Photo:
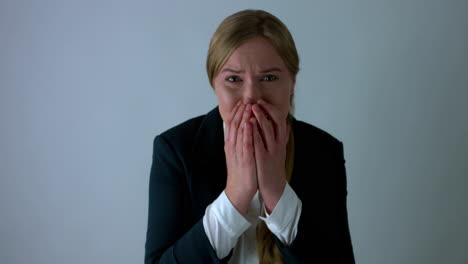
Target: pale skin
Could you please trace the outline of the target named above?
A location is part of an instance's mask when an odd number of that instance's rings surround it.
[[[261,37],[256,37],[240,45],[231,55],[213,80],[214,90],[217,96],[220,114],[226,125],[226,133],[224,150],[226,157],[228,175],[225,193],[236,209],[245,216],[255,193],[259,190],[268,213],[272,212],[279,200],[284,190],[286,183],[285,161],[286,157],[286,146],[289,138],[290,128],[286,121],[290,108],[290,100],[295,84],[295,78],[289,71],[279,54],[268,39]]]

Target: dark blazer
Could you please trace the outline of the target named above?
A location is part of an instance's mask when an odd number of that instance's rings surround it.
[[[219,111],[217,106],[207,114],[190,119],[174,127],[155,137],[149,185],[149,210],[145,249],[145,263],[226,263],[233,253],[221,260],[219,260],[204,231],[202,220],[206,207],[214,201],[225,188],[227,171],[224,150],[224,139],[223,124]],[[323,130],[294,118],[292,124],[292,129],[295,139],[295,156],[293,174],[289,184],[302,202],[302,211],[299,222],[297,236],[289,247],[283,245],[275,235],[275,241],[286,263],[354,263],[354,257],[348,224],[347,209],[347,186],[342,143]]]

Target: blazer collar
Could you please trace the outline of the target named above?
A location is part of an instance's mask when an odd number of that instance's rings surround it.
[[[191,168],[188,179],[193,201],[193,212],[196,219],[202,217],[205,209],[212,201],[216,199],[225,188],[227,179],[227,173],[225,156],[224,151],[224,139],[223,122],[217,106],[205,115],[200,124],[195,136],[194,144],[192,150]]]
[[[221,155],[224,156],[224,140],[223,121],[219,112],[219,107],[217,106],[207,113],[201,123],[195,137],[194,145],[192,150],[194,155],[201,158],[215,158],[219,159]]]

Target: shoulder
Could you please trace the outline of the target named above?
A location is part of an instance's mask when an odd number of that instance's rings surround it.
[[[189,119],[178,124],[170,128],[155,136],[154,141],[154,146],[157,146],[163,143],[165,145],[171,145],[172,148],[179,149],[184,147],[182,146],[193,146],[194,136],[197,132],[202,122],[206,116],[206,113]]]
[[[300,120],[294,120],[294,133],[296,142],[301,145],[301,148],[308,149],[313,149],[322,154],[329,153],[327,154],[335,155],[338,153],[343,152],[343,143],[337,138],[330,133],[314,125],[305,122]]]
[[[223,135],[222,120],[217,106],[208,112],[208,113],[191,118],[173,127],[168,129],[155,137],[154,143],[154,147],[158,147],[157,143],[162,143],[163,146],[170,147],[173,152],[177,152],[183,156],[189,155],[194,151],[201,149],[205,149],[213,144],[220,145],[223,141]]]
[[[298,133],[302,134],[307,135],[326,144],[336,145],[341,143],[341,141],[334,136],[328,132],[316,126],[306,122],[299,120],[295,120],[295,127],[294,127],[297,131]]]
[[[203,114],[189,119],[178,124],[164,131],[158,135],[158,136],[163,138],[172,142],[178,142],[182,140],[182,141],[190,138],[193,137],[194,133],[196,133],[206,115],[207,114]]]

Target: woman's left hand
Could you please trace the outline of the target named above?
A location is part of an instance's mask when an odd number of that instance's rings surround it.
[[[286,156],[286,147],[289,139],[290,127],[286,121],[286,116],[275,107],[267,102],[259,101],[259,104],[253,105],[253,112],[255,116],[250,119],[253,125],[254,141],[254,153],[257,169],[258,187],[268,213],[271,213],[280,199],[286,184],[286,172],[285,168]]]

